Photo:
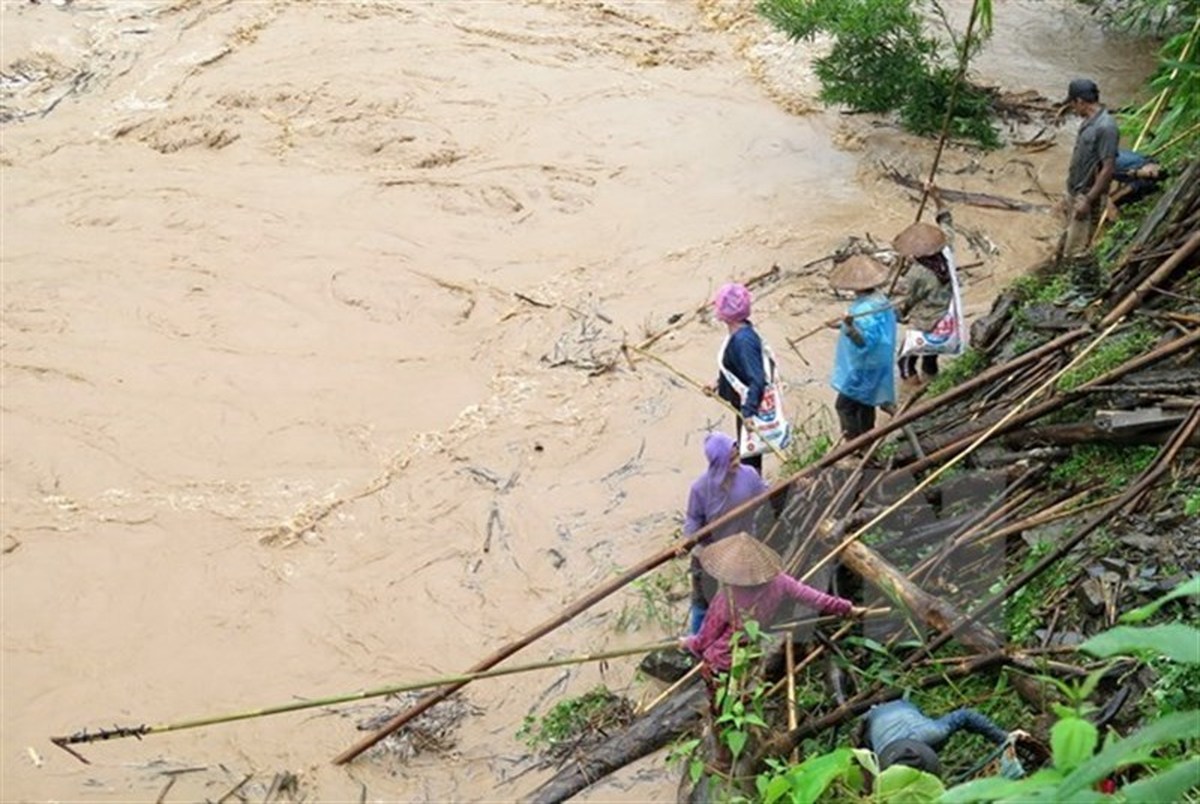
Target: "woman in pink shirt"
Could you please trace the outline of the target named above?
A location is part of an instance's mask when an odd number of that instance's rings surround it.
[[[681,639],[681,645],[704,661],[703,673],[709,678],[731,668],[731,639],[751,618],[766,627],[786,600],[795,600],[824,614],[857,616],[866,611],[846,599],[826,594],[793,578],[782,570],[782,561],[777,552],[745,533],[740,533],[704,548],[698,557],[705,571],[724,585],[710,604],[698,633]]]

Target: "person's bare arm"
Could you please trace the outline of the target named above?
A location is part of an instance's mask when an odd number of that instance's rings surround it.
[[[1115,171],[1115,159],[1109,158],[1102,161],[1092,186],[1086,194],[1080,199],[1076,211],[1080,214],[1086,214],[1088,210],[1094,207],[1107,193]]]

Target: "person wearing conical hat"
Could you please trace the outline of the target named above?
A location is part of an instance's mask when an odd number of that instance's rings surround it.
[[[834,325],[839,331],[831,385],[838,393],[835,405],[844,439],[850,440],[872,429],[875,424],[877,407],[892,408],[896,398],[894,371],[896,343],[896,317],[893,307],[879,288],[888,280],[888,270],[874,258],[859,254],[850,257],[834,267],[829,280],[834,289],[852,291],[856,294],[846,316]]]
[[[965,345],[965,324],[963,318],[961,293],[952,246],[953,228],[951,213],[944,205],[936,186],[926,186],[937,207],[937,225],[921,222],[914,223],[902,231],[893,241],[893,248],[900,255],[913,261],[906,276],[906,292],[897,305],[901,319],[907,326],[900,346],[899,371],[902,383],[911,388],[920,385],[922,374],[927,382],[938,374],[938,355],[960,355]]]
[[[783,571],[781,558],[774,550],[743,531],[706,547],[700,553],[700,562],[706,572],[721,582],[722,587],[710,605],[698,633],[681,639],[681,645],[703,661],[706,677],[728,671],[732,661],[732,638],[751,618],[766,627],[786,601],[794,600],[825,614],[848,616],[861,614],[865,610],[853,605],[850,600],[826,594],[793,578]]]

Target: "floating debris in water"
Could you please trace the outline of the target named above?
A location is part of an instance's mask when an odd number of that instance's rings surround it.
[[[457,731],[463,720],[469,716],[480,714],[482,710],[472,704],[463,695],[454,695],[432,707],[397,731],[389,735],[371,749],[371,756],[385,755],[405,762],[420,754],[431,751],[443,753],[454,748],[457,743]],[[356,713],[368,712],[366,717],[358,721],[357,728],[363,731],[377,731],[402,712],[411,708],[425,693],[409,692],[388,697],[383,703],[353,708]]]

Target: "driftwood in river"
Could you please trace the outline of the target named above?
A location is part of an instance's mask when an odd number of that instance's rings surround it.
[[[970,192],[939,188],[939,193],[944,201],[1001,210],[1024,212],[1047,211],[1050,207],[983,192]],[[923,189],[923,183],[919,178],[906,174],[884,164],[884,176],[893,182],[909,189],[918,190]]]

